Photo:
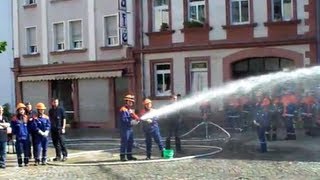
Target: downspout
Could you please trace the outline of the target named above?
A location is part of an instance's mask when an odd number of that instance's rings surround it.
[[[320,25],[319,20],[320,22],[320,1],[318,0],[316,2],[316,8],[315,6],[316,10],[316,40],[317,38],[316,43],[316,58],[317,58],[316,60],[317,64],[320,64],[320,57],[319,59],[320,53],[320,44],[319,46],[320,40],[320,34],[319,36],[320,30]]]
[[[140,36],[139,40],[140,42],[139,45],[140,43],[139,51],[140,49],[141,51],[144,46],[143,42],[144,36],[143,29],[144,31],[143,27],[144,23],[143,14],[143,5],[144,1],[142,0],[140,2],[140,10],[139,14],[140,22],[139,28],[140,26]],[[144,98],[146,97],[145,88],[145,65],[144,56],[142,52],[140,51],[140,56],[142,72],[141,84],[142,88],[142,97]]]

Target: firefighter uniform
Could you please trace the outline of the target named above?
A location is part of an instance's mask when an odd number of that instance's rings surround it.
[[[255,118],[254,123],[257,127],[257,132],[260,145],[260,152],[263,153],[267,152],[267,146],[266,137],[265,133],[267,129],[270,125],[270,116],[269,112],[270,104],[271,103],[269,98],[265,97],[261,100],[258,100],[257,104],[256,102]]]
[[[231,97],[228,102],[226,109],[226,116],[229,126],[230,127],[234,129],[239,129],[240,127],[240,115],[241,117],[240,108],[240,103],[237,97]],[[242,130],[241,128],[240,130]]]
[[[28,117],[24,112],[26,107],[23,103],[19,103],[17,106],[16,111],[17,109],[17,115],[12,118],[11,125],[13,134],[16,136],[16,142],[15,147],[16,145],[16,151],[18,162],[19,167],[22,167],[22,163],[24,163],[26,167],[27,165],[28,167],[30,151],[29,153],[30,145],[29,129],[28,124]],[[22,158],[22,153],[24,156],[23,161]],[[18,111],[22,111],[23,110],[23,114]]]
[[[36,165],[40,164],[40,152],[42,152],[42,156],[41,161],[42,165],[46,165],[47,161],[48,138],[48,136],[50,129],[51,126],[49,118],[47,115],[38,112],[38,115],[34,117],[33,121],[32,122],[31,128],[35,135],[34,138],[36,151],[35,160],[35,165]],[[46,108],[44,104],[42,103],[38,103],[36,106],[38,110],[45,110]]]
[[[285,94],[282,98],[281,101],[283,105],[283,117],[285,122],[287,135],[285,139],[286,140],[296,140],[296,136],[294,124],[294,120],[296,115],[297,109],[297,99],[295,95],[291,93],[287,93],[289,94]]]
[[[283,107],[280,101],[280,97],[275,97],[272,101],[269,112],[270,112],[270,125],[267,129],[266,132],[266,136],[267,140],[273,140],[273,141],[277,140],[277,130],[280,125],[281,120],[281,116],[283,112]]]
[[[314,135],[312,131],[313,130],[313,126],[315,119],[316,105],[316,101],[314,97],[310,95],[306,95],[308,96],[303,97],[300,103],[300,111],[302,120],[304,123],[305,134],[309,136],[313,136]]]
[[[123,99],[126,101],[126,105],[122,106],[120,110],[120,136],[121,140],[120,151],[120,159],[121,161],[132,160],[136,160],[136,158],[132,156],[132,149],[134,140],[132,127],[134,124],[134,122],[138,122],[139,118],[133,111],[131,107],[135,101],[133,95],[128,95]]]
[[[163,145],[161,139],[160,130],[158,124],[158,118],[156,117],[152,117],[154,118],[147,119],[147,120],[143,122],[143,130],[145,135],[146,149],[146,158],[147,160],[151,159],[152,145],[152,137],[156,143],[157,144],[159,149],[161,152],[161,156],[163,156]],[[143,110],[141,112],[141,116],[147,113],[154,111],[155,110],[151,108],[152,104],[152,101],[149,99],[145,99],[143,103],[144,107],[145,106]]]
[[[167,129],[168,127],[168,135],[166,139],[166,143],[165,148],[167,149],[171,149],[171,137],[174,136],[175,138],[175,145],[176,151],[180,153],[182,152],[181,145],[181,140],[179,136],[180,135],[179,132],[181,127],[182,121],[182,113],[179,109],[177,112],[169,114],[167,117],[168,124]],[[178,96],[173,95],[172,97],[173,103],[177,101]]]

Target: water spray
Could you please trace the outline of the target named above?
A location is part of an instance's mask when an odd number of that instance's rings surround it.
[[[317,76],[320,75],[320,66],[316,66],[309,68],[303,68],[295,70],[288,72],[280,72],[264,75],[253,77],[246,78],[241,80],[231,82],[219,87],[214,88],[195,94],[189,98],[187,98],[155,110],[144,115],[140,118],[143,120],[168,114],[175,112],[184,108],[186,108],[199,103],[210,100],[223,97],[240,92],[244,93],[248,93],[255,89],[259,89],[259,88],[263,87],[263,89],[270,89],[274,88],[278,84],[287,82],[291,80],[295,80],[301,78],[309,78],[313,76]]]

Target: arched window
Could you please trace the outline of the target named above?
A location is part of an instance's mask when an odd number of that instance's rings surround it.
[[[247,77],[252,76],[260,75],[283,70],[283,69],[288,68],[294,67],[294,62],[291,60],[285,58],[273,57],[259,57],[255,58],[250,58],[238,61],[232,64],[232,75],[233,79],[238,79]]]

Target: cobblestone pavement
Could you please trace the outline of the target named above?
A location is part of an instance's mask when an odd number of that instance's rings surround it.
[[[169,162],[138,164],[132,164],[109,166],[102,165],[100,166],[82,166],[78,165],[74,166],[32,166],[20,168],[16,167],[15,156],[10,154],[8,158],[9,160],[7,169],[0,169],[0,179],[83,179],[221,179],[225,180],[256,179],[302,179],[306,180],[311,179],[320,179],[320,149],[319,142],[320,138],[308,138],[306,137],[300,138],[296,141],[277,141],[268,143],[270,152],[265,154],[261,154],[256,151],[257,143],[256,137],[252,134],[244,134],[236,135],[235,133],[233,141],[223,145],[224,151],[215,156],[206,157],[197,159]],[[96,150],[108,147],[102,143],[100,145],[94,144],[89,145],[85,148],[79,141],[79,146],[74,145],[70,146],[70,154],[81,152],[84,150]],[[79,161],[88,161],[93,158],[96,161],[103,160],[108,156],[101,153],[91,153],[90,156],[81,156]],[[76,163],[78,157],[74,159],[70,158],[67,163]],[[144,158],[143,154],[137,154],[138,159]],[[51,147],[49,154],[52,158],[53,152]],[[115,157],[119,156],[114,152]],[[110,148],[114,148],[113,144]],[[156,149],[154,154],[157,154]]]

